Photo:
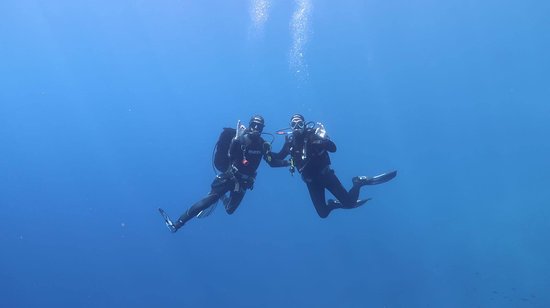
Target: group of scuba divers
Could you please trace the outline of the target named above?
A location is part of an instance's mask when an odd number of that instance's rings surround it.
[[[238,121],[237,128],[224,128],[216,145],[214,157],[214,165],[221,173],[217,175],[212,183],[210,192],[202,199],[186,210],[177,220],[173,221],[162,208],[158,208],[167,226],[171,232],[176,232],[194,217],[202,218],[208,216],[212,212],[219,200],[221,200],[228,214],[232,214],[240,204],[247,190],[252,189],[254,184],[257,169],[262,159],[266,161],[271,167],[289,167],[291,173],[298,171],[306,184],[313,204],[319,216],[325,219],[334,209],[354,209],[364,204],[370,199],[358,199],[361,186],[380,184],[393,179],[398,171],[387,172],[373,177],[361,176],[352,177],[352,189],[346,190],[331,167],[329,153],[336,152],[336,145],[328,136],[324,127],[321,123],[307,122],[301,114],[294,114],[290,120],[290,127],[276,132],[280,135],[285,135],[285,142],[280,152],[271,152],[271,143],[265,141],[262,136],[265,124],[263,116],[254,115],[250,120],[247,128]],[[325,189],[329,191],[336,199],[325,200]]]

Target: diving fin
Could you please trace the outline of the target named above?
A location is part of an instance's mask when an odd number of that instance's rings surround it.
[[[165,223],[170,232],[174,233],[178,230],[177,229],[174,224],[171,220],[167,213],[161,208],[158,209],[165,222]]]
[[[397,170],[396,170],[380,174],[372,177],[362,176],[355,177],[352,179],[353,183],[353,184],[370,185],[375,185],[387,182],[394,178],[397,174]]]
[[[337,208],[350,209],[359,207],[363,205],[373,198],[367,198],[365,199],[361,199],[357,200],[354,206],[350,207],[343,207],[339,200],[330,199],[328,200],[328,204],[333,206]]]
[[[365,199],[361,199],[357,200],[357,201],[354,208],[360,207],[361,206],[368,202],[368,201],[372,199],[373,198],[367,198]]]

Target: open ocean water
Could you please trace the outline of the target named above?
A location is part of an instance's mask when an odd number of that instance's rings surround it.
[[[0,8],[0,307],[550,307],[550,2],[540,0],[502,1],[264,0],[241,1],[137,0],[2,0]],[[400,172],[392,182],[363,188],[360,196],[374,199],[357,210],[335,211],[326,219],[318,218],[303,182],[284,168],[273,169],[262,163],[254,190],[248,192],[238,210],[229,217],[220,206],[211,217],[192,221],[174,235],[169,233],[156,209],[162,206],[175,218],[207,193],[214,175],[211,165],[212,149],[222,127],[231,127],[257,113],[265,116],[267,133],[287,126],[292,113],[323,123],[339,150],[331,156],[334,169],[347,188],[355,175],[373,175],[396,168]],[[277,136],[272,147],[278,151],[284,140]]]

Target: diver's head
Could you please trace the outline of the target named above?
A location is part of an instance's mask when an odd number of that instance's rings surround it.
[[[248,128],[248,132],[253,135],[260,135],[262,132],[265,125],[264,119],[262,116],[258,115],[254,115],[250,120]]]
[[[304,132],[305,131],[305,127],[306,125],[304,117],[300,114],[294,114],[291,118],[290,122],[290,126],[294,134],[300,134]]]

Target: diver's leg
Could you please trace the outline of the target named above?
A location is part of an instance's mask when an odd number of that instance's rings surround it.
[[[246,191],[242,190],[243,191],[231,191],[229,197],[226,202],[224,202],[225,209],[228,214],[232,214],[237,208],[241,202],[244,196]]]
[[[355,177],[353,178],[352,179],[352,186],[348,193],[351,199],[354,200],[358,200],[359,198],[360,191],[361,187],[367,185],[364,181],[360,179],[366,177]]]
[[[354,200],[358,199],[360,190],[361,187],[367,185],[375,185],[387,182],[394,178],[397,174],[397,169],[389,172],[383,173],[372,177],[362,176],[357,176],[352,178],[353,185],[349,192],[350,197]],[[357,200],[357,207],[371,199],[369,198],[361,200]]]
[[[307,186],[311,199],[318,214],[322,218],[326,218],[330,213],[333,207],[326,204],[325,197],[325,188],[319,180],[320,179],[316,179],[309,182],[306,182]]]
[[[176,231],[183,226],[186,222],[195,217],[202,211],[206,209],[212,205],[219,200],[221,196],[227,192],[230,188],[229,182],[233,182],[223,174],[216,177],[211,185],[211,190],[207,196],[197,202],[181,215],[177,221],[173,224]]]
[[[354,191],[354,188],[352,188],[349,193],[343,186],[333,170],[331,169],[324,174],[323,178],[325,185],[330,192],[339,200],[339,206],[337,203],[329,202],[329,205],[336,207],[347,208],[355,208],[359,193],[359,190]]]
[[[211,191],[206,197],[197,202],[181,215],[178,220],[174,222],[174,226],[177,231],[180,228],[188,221],[199,214],[203,210],[204,210],[219,200],[220,195],[215,192]]]
[[[353,200],[357,200],[359,199],[360,189],[363,186],[356,183],[354,183],[352,187],[349,191],[348,194],[350,199]]]

